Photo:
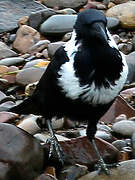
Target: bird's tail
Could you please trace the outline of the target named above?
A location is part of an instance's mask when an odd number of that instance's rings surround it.
[[[20,104],[13,107],[9,109],[8,110],[8,111],[19,114],[37,114],[38,115],[39,114],[38,109],[39,108],[35,101],[33,100],[35,99],[29,98],[25,100],[21,103]]]

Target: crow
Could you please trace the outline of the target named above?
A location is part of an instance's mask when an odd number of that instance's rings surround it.
[[[107,174],[109,174],[109,170],[107,164],[105,164],[97,148],[94,138],[97,128],[97,124],[100,118],[106,113],[125,84],[127,78],[128,70],[124,54],[118,50],[118,48],[110,33],[107,28],[107,19],[102,11],[94,9],[89,9],[79,12],[73,30],[71,39],[58,49],[39,82],[32,96],[26,99],[20,104],[12,107],[9,111],[21,114],[28,114],[32,113],[43,117],[40,121],[40,125],[43,129],[46,123],[47,123],[52,136],[52,141],[55,146],[59,159],[62,160],[61,150],[51,126],[51,119],[54,117],[58,118],[65,117],[82,122],[87,122],[87,127],[86,131],[88,139],[93,145],[99,159],[99,173],[102,169]],[[52,151],[52,147],[50,151]]]

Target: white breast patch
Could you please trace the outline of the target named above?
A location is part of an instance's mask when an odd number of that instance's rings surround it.
[[[106,104],[112,101],[118,94],[123,87],[123,86],[126,81],[128,72],[128,68],[126,62],[124,54],[122,52],[121,54],[123,62],[123,69],[122,71],[119,79],[115,81],[115,85],[113,87],[110,82],[110,87],[108,88],[103,87],[105,86],[97,87],[96,88],[94,81],[93,81],[91,85],[89,85],[81,86],[79,80],[77,76],[76,78],[74,67],[73,68],[74,57],[77,51],[79,45],[77,46],[75,46],[75,35],[73,35],[71,40],[65,45],[65,51],[66,51],[69,58],[69,61],[62,65],[59,72],[57,73],[61,76],[58,79],[58,84],[61,88],[62,86],[62,90],[65,94],[65,96],[69,98],[74,100],[80,98],[84,101],[95,106],[98,104]],[[115,44],[114,42],[113,46],[114,48],[114,44]]]

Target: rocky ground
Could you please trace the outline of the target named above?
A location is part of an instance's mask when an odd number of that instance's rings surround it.
[[[42,131],[36,123],[38,117],[32,114],[27,116],[14,114],[10,112],[6,112],[6,109],[19,103],[32,94],[40,78],[45,71],[47,66],[51,60],[57,48],[70,39],[76,17],[79,12],[89,8],[95,8],[101,10],[106,14],[108,22],[108,28],[112,34],[120,50],[125,54],[129,69],[129,73],[126,85],[110,109],[100,120],[96,136],[96,140],[101,154],[107,163],[120,163],[119,167],[110,169],[111,175],[108,177],[112,180],[133,180],[135,175],[135,108],[135,17],[135,1],[125,0],[116,0],[100,2],[93,0],[51,0],[39,0],[35,1],[31,0],[0,0],[0,7],[1,16],[0,21],[0,112],[0,180],[58,180],[76,180],[107,180],[108,176],[103,173],[99,175],[94,169],[97,159],[92,146],[87,139],[85,130],[87,125],[76,122],[72,122],[65,118],[57,120],[53,119],[52,124],[58,139],[62,147],[65,166],[61,168],[54,151],[52,158],[48,159],[49,144],[45,141],[49,138],[48,130]]]

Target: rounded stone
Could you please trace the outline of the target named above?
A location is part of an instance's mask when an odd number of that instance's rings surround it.
[[[112,129],[114,132],[123,136],[126,136],[131,137],[132,135],[135,131],[135,122],[128,120],[122,120],[113,124]]]
[[[45,35],[56,35],[64,33],[71,32],[73,30],[73,26],[74,26],[77,16],[78,15],[54,15],[52,16],[45,21],[45,22],[41,24],[40,28],[40,32]]]
[[[0,145],[1,143],[0,150],[0,162],[2,162],[6,163],[11,166],[11,169],[9,169],[10,174],[9,172],[10,178],[8,179],[12,179],[17,180],[19,176],[19,180],[32,180],[36,177],[42,172],[43,168],[43,164],[44,162],[43,157],[44,153],[42,148],[39,142],[29,134],[13,125],[5,123],[0,123]]]
[[[130,1],[128,2],[114,6],[111,8],[107,10],[106,15],[106,16],[111,17],[118,18],[120,21],[121,26],[124,28],[135,28],[135,1]]]

